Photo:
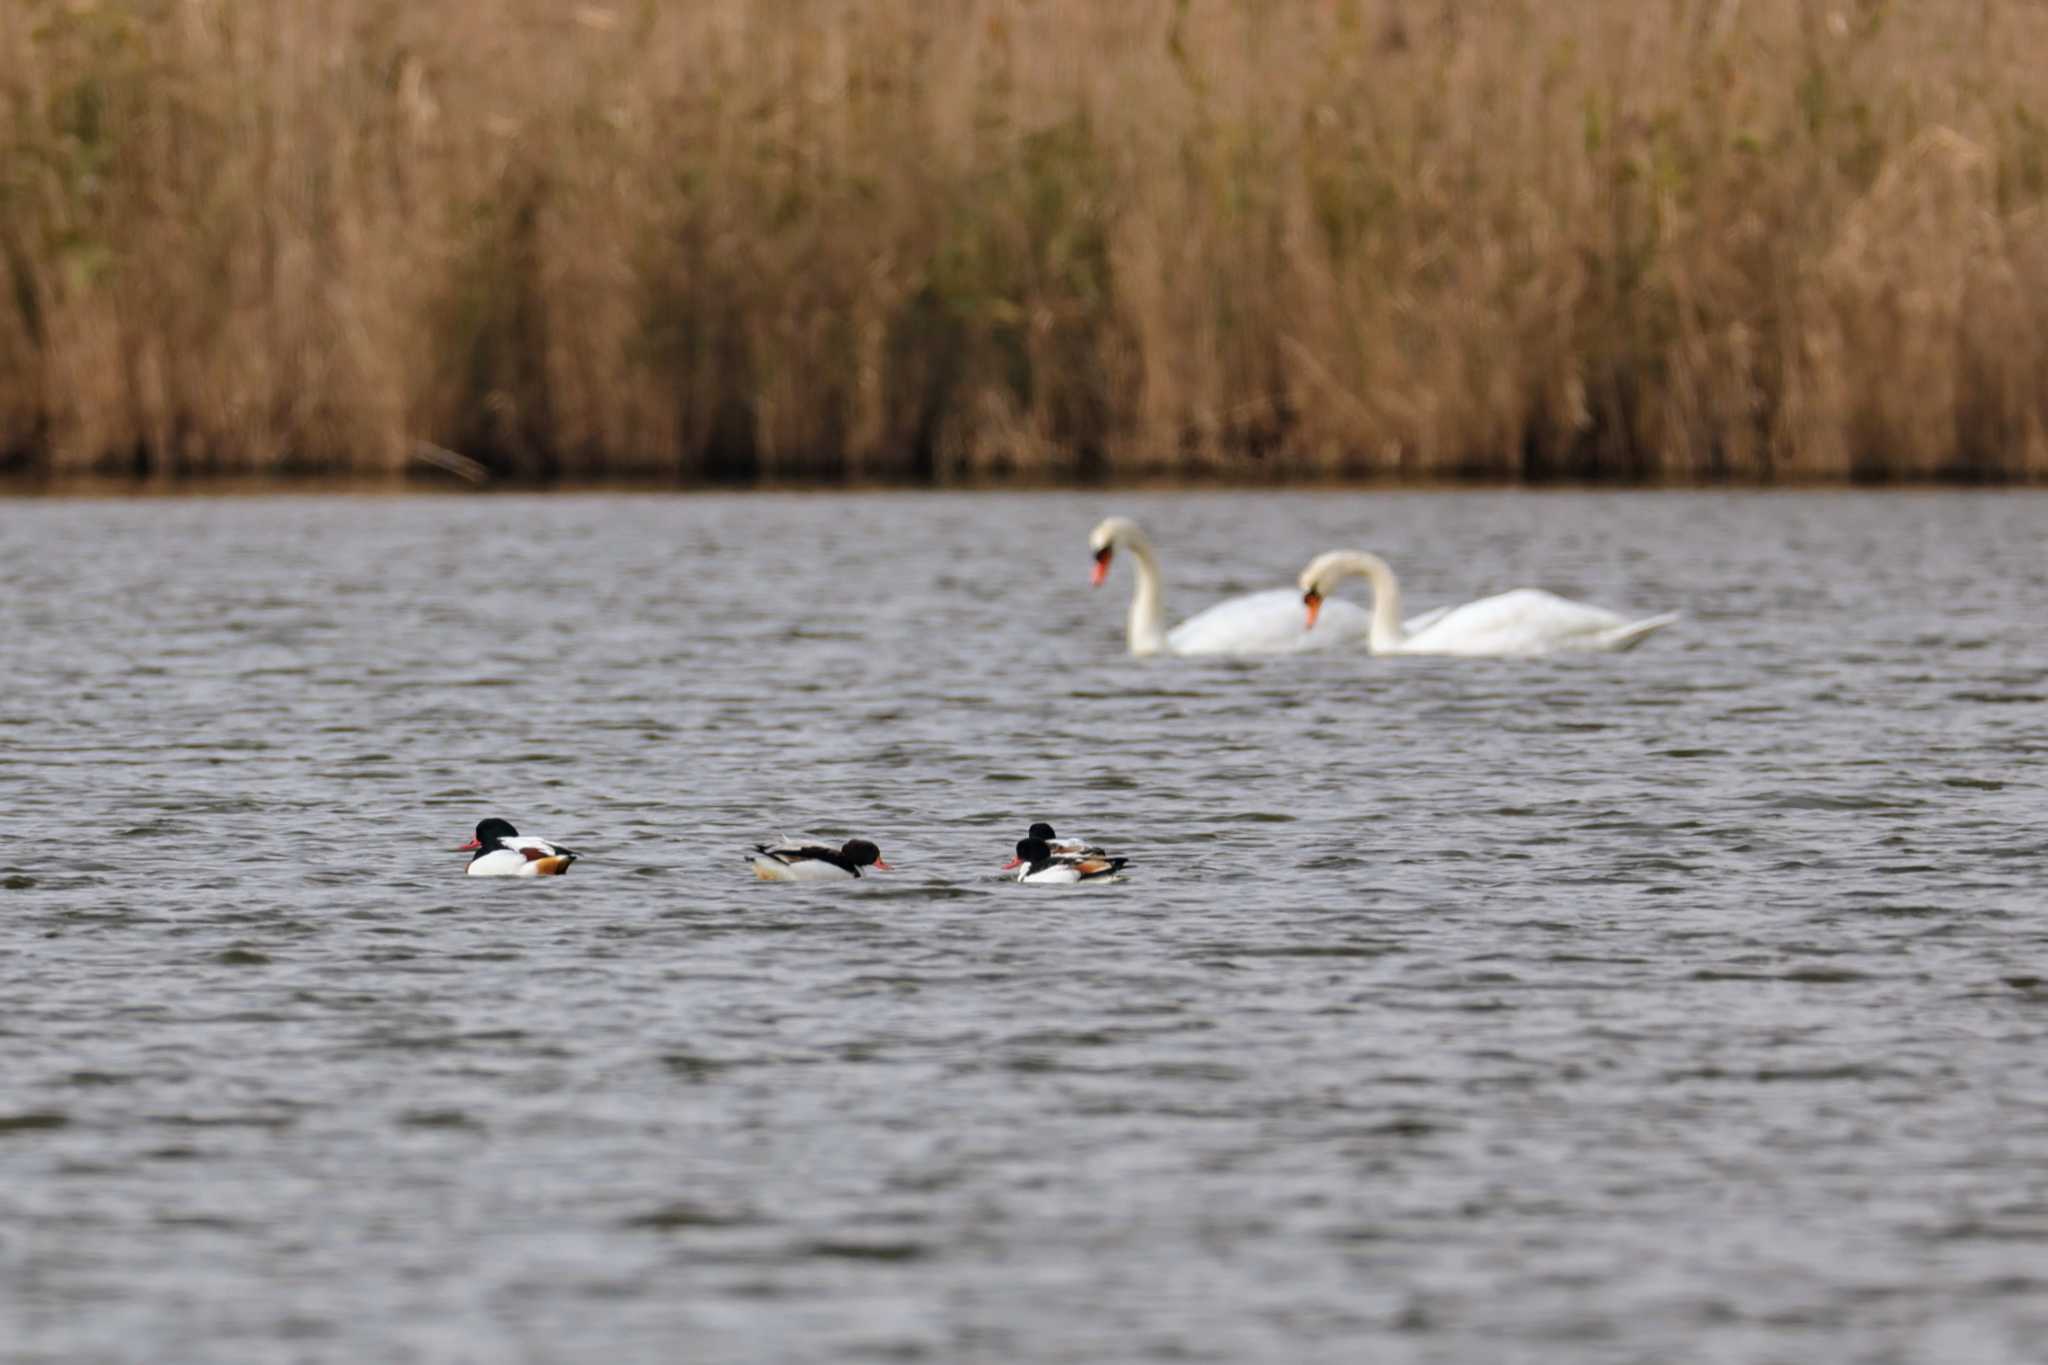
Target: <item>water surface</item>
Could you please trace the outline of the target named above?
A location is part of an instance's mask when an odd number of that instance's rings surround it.
[[[0,1311],[10,1360],[2023,1361],[2048,1340],[2048,534],[2040,494],[1473,494],[178,499],[0,504],[0,810]],[[1131,660],[1120,649],[1129,566],[1091,595],[1086,531],[1110,510],[1139,516],[1160,545],[1176,619],[1228,593],[1283,584],[1319,549],[1375,548],[1402,573],[1414,610],[1527,583],[1685,621],[1630,655],[1529,662],[1413,659]],[[836,888],[751,883],[740,850],[781,832],[874,837],[899,872]],[[993,868],[1038,817],[1137,858],[1126,884],[1067,892],[1000,883]],[[488,813],[585,851],[568,878],[471,882],[452,848]]]

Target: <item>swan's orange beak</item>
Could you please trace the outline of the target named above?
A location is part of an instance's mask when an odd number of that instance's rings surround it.
[[[1313,629],[1317,621],[1323,599],[1320,593],[1312,589],[1304,594],[1303,600],[1306,611],[1306,629]]]
[[[1106,546],[1095,554],[1091,580],[1091,587],[1100,587],[1108,575],[1114,548]]]
[[[456,847],[453,851],[470,851],[479,850],[482,846],[481,841],[474,836],[469,842]]]

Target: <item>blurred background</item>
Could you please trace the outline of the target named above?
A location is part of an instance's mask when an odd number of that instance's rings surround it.
[[[431,479],[657,483],[1547,479],[1656,481],[2037,480],[2048,471],[2048,108],[2048,10],[2030,0],[1919,7],[1880,0],[1336,0],[1280,6],[1225,0],[703,3],[405,0],[12,0],[0,10],[0,468],[16,480]]]

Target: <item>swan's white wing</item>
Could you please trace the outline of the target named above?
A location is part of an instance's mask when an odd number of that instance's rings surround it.
[[[1531,655],[1563,650],[1595,650],[1625,648],[1657,625],[1635,629],[1627,619],[1614,612],[1537,589],[1518,589],[1450,609],[1426,628],[1409,636],[1400,652],[1472,655]],[[1669,622],[1653,617],[1658,626]]]
[[[1455,604],[1448,604],[1407,619],[1403,624],[1404,635],[1413,637],[1436,623],[1455,608]]]
[[[1168,635],[1168,649],[1177,655],[1283,653],[1362,646],[1369,635],[1370,613],[1356,604],[1334,600],[1326,601],[1314,630],[1307,628],[1307,615],[1300,592],[1290,589],[1273,589],[1229,599],[1203,611],[1174,628]]]
[[[1679,620],[1680,612],[1667,612],[1626,624],[1602,635],[1596,648],[1612,651],[1624,651],[1639,643],[1650,634]]]

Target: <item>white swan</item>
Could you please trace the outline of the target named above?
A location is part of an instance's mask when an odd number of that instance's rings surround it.
[[[1402,625],[1400,585],[1386,561],[1368,552],[1333,551],[1318,556],[1301,572],[1299,583],[1309,628],[1330,608],[1324,601],[1337,583],[1349,576],[1365,576],[1371,583],[1374,600],[1368,645],[1374,654],[1433,654],[1479,656],[1531,656],[1563,651],[1617,651],[1629,649],[1653,632],[1680,619],[1675,611],[1632,621],[1612,611],[1557,596],[1541,589],[1518,589],[1445,610],[1422,624],[1422,618]]]
[[[1092,582],[1098,588],[1105,580],[1116,549],[1126,549],[1135,563],[1136,585],[1128,616],[1127,643],[1132,655],[1279,653],[1363,645],[1369,635],[1371,614],[1349,603],[1334,603],[1322,616],[1323,624],[1311,633],[1303,619],[1298,595],[1285,589],[1273,589],[1226,600],[1188,619],[1170,631],[1166,628],[1162,581],[1155,551],[1136,523],[1125,517],[1108,517],[1093,529],[1090,539],[1095,561]]]

